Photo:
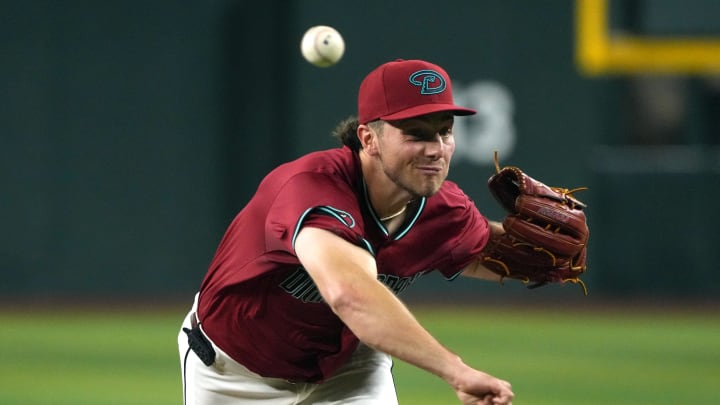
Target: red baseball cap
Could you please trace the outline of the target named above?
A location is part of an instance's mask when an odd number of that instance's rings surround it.
[[[476,114],[475,110],[454,105],[450,78],[445,70],[439,66],[422,60],[405,60],[399,59],[381,65],[367,75],[360,86],[358,96],[358,118],[360,123],[364,124],[378,119],[387,120],[399,120],[441,111],[451,111],[456,115],[469,115]]]

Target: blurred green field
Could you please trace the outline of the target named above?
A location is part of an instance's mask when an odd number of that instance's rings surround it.
[[[503,309],[492,308],[462,309],[438,310],[416,309],[417,317],[444,343],[471,364],[512,382],[516,396],[515,404],[639,404],[719,403],[720,399],[716,386],[720,378],[720,316],[710,310],[698,314],[691,311],[617,310],[570,312],[560,309],[533,310],[525,308]],[[181,404],[181,395],[176,337],[177,328],[185,308],[147,311],[42,309],[27,311],[0,310],[0,405],[90,404]],[[395,378],[401,404],[457,404],[452,391],[439,379],[396,361]]]

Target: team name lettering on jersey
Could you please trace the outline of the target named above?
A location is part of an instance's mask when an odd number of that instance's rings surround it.
[[[293,273],[280,284],[280,287],[295,298],[306,303],[318,303],[323,301],[322,297],[319,292],[317,286],[303,267],[298,267]],[[384,284],[397,295],[399,294],[416,281],[425,272],[420,272],[412,276],[406,277],[399,277],[394,275],[382,274],[378,274],[378,280]]]

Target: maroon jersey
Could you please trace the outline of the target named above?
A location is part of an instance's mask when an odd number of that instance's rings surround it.
[[[399,294],[422,275],[437,270],[450,280],[475,259],[486,243],[489,235],[488,223],[472,202],[453,182],[445,181],[438,193],[431,197],[421,199],[407,215],[404,224],[391,236],[373,211],[366,193],[358,155],[345,147],[313,153],[278,167],[263,180],[253,198],[231,223],[219,246],[201,286],[198,313],[207,334],[228,355],[251,370],[265,377],[275,377],[295,381],[323,381],[346,361],[358,345],[358,340],[322,299],[317,288],[296,257],[293,244],[299,229],[305,225],[325,229],[367,250],[375,257],[379,280]]]

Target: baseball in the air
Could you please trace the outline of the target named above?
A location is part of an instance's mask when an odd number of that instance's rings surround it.
[[[328,67],[337,63],[343,56],[345,49],[344,39],[338,31],[330,26],[320,25],[312,27],[305,32],[301,42],[301,52],[305,59],[312,64],[319,67]]]

